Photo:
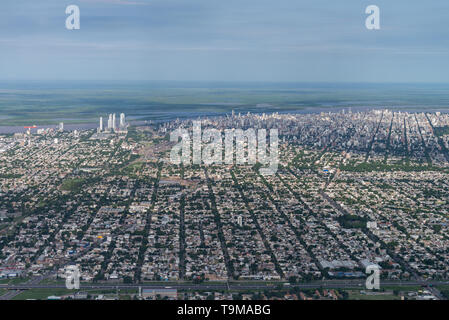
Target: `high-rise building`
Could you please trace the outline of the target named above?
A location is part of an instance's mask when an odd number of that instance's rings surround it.
[[[112,117],[112,129],[115,130],[116,128],[116,114],[114,113]]]
[[[59,131],[62,131],[60,132],[64,131],[64,126],[63,122],[60,122],[59,125]]]
[[[108,123],[108,129],[112,129],[113,127],[113,121],[112,114],[109,114]]]
[[[125,128],[125,115],[126,114],[122,113],[120,115],[120,125],[119,123],[120,128]]]
[[[99,130],[101,133],[103,130],[103,117],[100,117],[100,121]]]

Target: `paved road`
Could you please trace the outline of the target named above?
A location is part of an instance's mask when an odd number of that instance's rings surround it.
[[[25,290],[30,288],[26,288],[14,287],[14,285],[9,286],[11,285],[5,284],[7,285],[0,285],[0,288],[12,289],[5,294],[1,296],[0,295],[0,300],[10,300],[17,296],[18,295]],[[32,286],[39,285],[40,282],[45,279],[50,277],[55,274],[54,273],[50,273],[48,274],[32,278],[22,285],[27,286]]]
[[[224,283],[215,284],[211,283],[194,284],[190,283],[162,284],[110,284],[106,283],[86,284],[81,283],[80,289],[138,289],[139,287],[147,289],[153,289],[170,288],[188,290],[228,290],[228,285]],[[296,287],[304,289],[325,288],[357,288],[364,289],[365,280],[350,280],[344,281],[328,280],[326,281],[317,281],[308,283],[292,284],[284,287]],[[42,288],[65,288],[65,283],[55,284],[42,284],[29,282],[22,284],[0,284],[0,288],[12,290],[22,290]],[[398,287],[417,286],[429,286],[448,285],[449,281],[431,281],[427,282],[419,281],[381,281],[381,286],[394,286]],[[230,290],[273,289],[279,285],[283,285],[283,283],[276,284],[268,283],[267,284],[261,283],[249,284],[251,283],[240,283],[232,282],[228,284]]]

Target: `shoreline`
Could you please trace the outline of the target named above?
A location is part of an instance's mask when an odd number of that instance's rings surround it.
[[[248,112],[252,114],[270,114],[274,113],[285,114],[314,114],[324,112],[338,113],[344,111],[361,112],[372,110],[390,110],[396,112],[421,113],[434,113],[438,112],[445,113],[449,113],[449,108],[434,108],[436,107],[421,108],[413,106],[351,106],[325,106],[320,107],[306,107],[301,109],[291,110],[285,110],[279,111],[275,109],[265,109],[255,113],[253,109],[249,110],[238,110],[239,113],[244,114]],[[177,119],[193,119],[203,117],[215,117],[226,116],[230,112],[186,112],[182,114],[178,113],[166,114],[164,118],[160,118],[155,115],[148,114],[148,119],[132,120],[128,122],[132,125],[139,125],[151,122],[166,122],[173,121]],[[99,121],[86,121],[88,122],[68,123],[64,123],[64,131],[85,130],[96,129],[99,125]],[[26,132],[25,125],[0,125],[0,134],[10,134]],[[52,119],[49,124],[38,125],[34,130],[45,128],[49,128],[58,129],[59,125]],[[154,119],[149,118],[154,115]]]

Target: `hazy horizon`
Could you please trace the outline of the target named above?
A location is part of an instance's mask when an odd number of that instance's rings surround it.
[[[182,0],[43,0],[38,2],[23,0],[2,0],[0,15],[0,77],[3,81],[24,80],[84,80],[88,79],[130,81],[235,81],[339,83],[449,83],[449,29],[446,24],[449,2],[441,0],[432,1],[432,7],[424,2],[394,1],[378,0],[374,2],[354,0],[339,2],[325,0],[309,1],[280,0],[276,2],[265,0],[258,1],[256,6],[252,1]],[[78,5],[81,12],[81,30],[69,30],[65,29],[66,7],[73,4]],[[380,30],[367,30],[365,26],[365,8],[373,3],[380,7]]]

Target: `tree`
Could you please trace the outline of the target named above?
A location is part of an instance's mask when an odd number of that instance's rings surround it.
[[[297,281],[297,277],[295,276],[290,276],[289,279],[289,283],[291,283],[295,284]]]

